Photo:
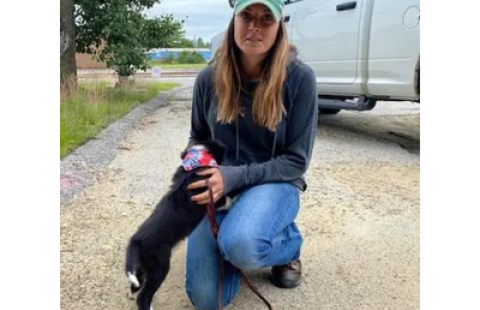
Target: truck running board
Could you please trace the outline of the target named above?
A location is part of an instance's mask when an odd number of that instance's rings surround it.
[[[376,99],[370,98],[365,97],[367,96],[359,96],[356,101],[350,100],[338,100],[319,98],[318,103],[319,108],[336,109],[342,109],[351,110],[364,111],[371,110],[375,107],[376,103]]]

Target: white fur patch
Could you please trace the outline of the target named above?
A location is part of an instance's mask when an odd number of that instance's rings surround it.
[[[219,210],[229,210],[233,204],[237,200],[238,196],[237,194],[235,197],[231,198],[228,196],[226,196],[226,203],[222,206],[216,209]]]
[[[137,277],[133,274],[129,272],[128,271],[127,276],[128,280],[136,287],[140,287],[139,281],[138,281]]]

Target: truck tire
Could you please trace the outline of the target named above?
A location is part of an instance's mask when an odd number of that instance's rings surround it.
[[[319,111],[320,114],[329,115],[333,115],[338,113],[339,111],[340,113],[340,109],[323,108],[320,108]]]

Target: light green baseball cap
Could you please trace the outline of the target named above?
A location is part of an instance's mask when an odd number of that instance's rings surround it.
[[[234,10],[234,14],[236,15],[250,5],[258,3],[264,4],[266,6],[271,10],[275,17],[277,21],[280,21],[282,16],[282,9],[284,5],[284,0],[236,0],[235,3]]]

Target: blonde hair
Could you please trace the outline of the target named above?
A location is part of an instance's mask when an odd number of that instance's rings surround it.
[[[254,121],[258,124],[267,128],[274,132],[286,111],[283,104],[282,95],[282,89],[286,76],[286,70],[289,62],[290,48],[287,36],[287,29],[282,21],[277,33],[277,37],[266,58],[263,63],[263,67],[259,85],[256,89],[254,95],[252,112]],[[215,77],[214,83],[217,97],[218,97],[218,106],[217,121],[224,123],[232,123],[239,115],[241,111],[240,95],[242,88],[242,81],[240,65],[240,50],[234,40],[234,18],[232,18],[222,45],[217,52],[214,59]]]

